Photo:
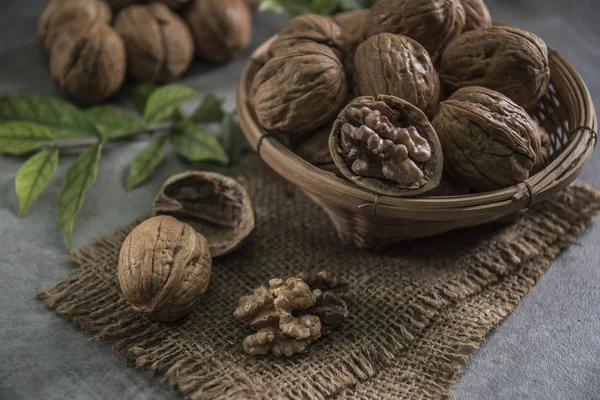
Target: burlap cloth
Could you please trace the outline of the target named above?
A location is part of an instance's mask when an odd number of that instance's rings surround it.
[[[544,272],[559,252],[573,242],[600,208],[600,193],[590,188],[574,186],[557,195],[555,199],[533,208],[511,225],[494,225],[455,232],[438,237],[401,244],[386,252],[377,254],[356,251],[341,245],[327,216],[300,191],[254,161],[256,168],[245,168],[246,177],[241,179],[253,197],[257,218],[256,230],[246,247],[235,254],[215,261],[209,289],[192,315],[175,324],[155,323],[132,312],[120,293],[116,272],[120,246],[131,227],[98,239],[96,245],[80,249],[71,256],[77,267],[62,283],[38,295],[51,309],[101,339],[114,341],[116,350],[132,365],[163,375],[166,383],[189,399],[272,399],[337,398],[441,399],[449,396],[462,366],[490,329],[508,315]],[[307,353],[290,359],[245,356],[241,350],[241,340],[251,332],[247,324],[235,320],[232,315],[239,298],[271,278],[291,275],[306,269],[326,269],[342,275],[350,284],[347,302],[351,315],[343,328],[316,342]]]

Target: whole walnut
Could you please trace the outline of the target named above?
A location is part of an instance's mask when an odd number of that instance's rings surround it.
[[[462,4],[465,11],[466,18],[466,22],[464,27],[463,32],[479,29],[484,29],[492,26],[492,22],[490,14],[488,9],[483,0],[460,0]]]
[[[340,59],[343,60],[346,53],[346,46],[342,30],[334,21],[329,18],[313,14],[306,14],[292,19],[283,27],[270,47],[271,56],[276,57],[284,55],[292,46],[304,43],[316,43],[326,45],[333,49]]]
[[[385,32],[405,35],[419,42],[429,53],[432,60],[437,62],[447,44],[462,32],[465,25],[465,11],[460,0],[379,0],[372,6],[372,23],[371,34],[375,34]]]
[[[252,34],[252,14],[246,0],[192,0],[189,7],[184,11],[184,18],[191,30],[195,43],[197,56],[208,61],[218,63],[229,61],[239,52],[249,46]]]
[[[130,6],[119,13],[115,23],[115,29],[122,37],[126,45],[128,68],[129,75],[137,81],[161,84],[175,80],[187,71],[193,59],[194,53],[193,39],[189,29],[182,19],[165,5],[160,3],[153,3],[147,6],[139,5]]]
[[[370,8],[339,13],[334,16],[333,19],[339,26],[341,28],[348,55],[348,58],[353,59],[355,50],[363,41],[367,39],[371,29],[372,16]]]
[[[94,21],[110,23],[112,19],[112,13],[108,4],[101,0],[51,0],[47,5],[39,19],[38,24],[38,37],[44,49],[49,52],[52,43],[65,24],[77,18],[86,17]]]
[[[311,164],[327,172],[338,174],[340,174],[334,162],[329,149],[329,138],[333,124],[328,124],[313,132],[307,133],[299,143],[295,149],[297,155]]]
[[[359,186],[378,194],[393,196],[415,196],[423,194],[433,189],[439,184],[443,166],[443,155],[437,135],[424,113],[406,101],[393,96],[379,95],[376,99],[368,96],[356,98],[339,115],[332,130],[329,142],[330,151],[337,167],[344,176]]]
[[[494,26],[494,27],[466,32],[451,42],[445,50],[441,61],[440,76],[443,85],[452,90],[468,86],[481,86],[496,90],[506,95],[522,107],[527,108],[534,106],[547,90],[550,78],[550,72],[547,47],[543,41],[534,34],[515,28],[507,26]]]
[[[381,33],[371,37],[361,44],[356,51],[354,63],[354,72],[355,94],[359,96],[376,96],[380,94],[396,96],[407,101],[426,113],[432,113],[439,101],[440,93],[439,77],[427,52],[418,42],[405,36],[386,33]]]
[[[501,93],[483,87],[466,87],[457,91],[447,100],[441,103],[439,111],[432,123],[441,141],[444,154],[446,170],[458,180],[479,191],[487,191],[507,187],[524,181],[529,178],[539,149],[539,138],[534,123],[525,110]]]
[[[294,134],[309,132],[332,121],[348,100],[349,95],[344,68],[336,54],[327,46],[314,43],[303,43],[290,49],[282,56],[273,58],[259,70],[253,80],[250,97],[253,108],[261,125],[269,131]]]
[[[207,288],[209,282],[212,264],[209,247],[205,238],[188,225],[168,216],[161,216],[146,220],[133,230],[125,240],[121,249],[118,270],[118,278],[123,295],[134,311],[146,314],[153,319],[166,322],[174,321],[183,317],[191,311]]]
[[[115,94],[122,87],[126,73],[126,57],[125,46],[120,36],[107,24],[85,18],[80,18],[67,23],[54,41],[50,51],[50,71],[59,89],[75,101],[83,105],[90,105],[98,103]]]
[[[534,122],[535,128],[538,134],[539,142],[539,149],[537,153],[533,169],[531,175],[536,174],[546,167],[553,151],[551,138],[548,132],[538,123]]]

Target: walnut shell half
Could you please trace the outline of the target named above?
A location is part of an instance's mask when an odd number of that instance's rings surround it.
[[[440,182],[443,165],[443,157],[440,143],[436,133],[423,112],[404,100],[391,96],[379,95],[376,99],[372,97],[360,97],[351,102],[338,116],[330,136],[329,147],[336,166],[350,181],[375,193],[392,196],[416,196],[434,189]]]
[[[208,244],[205,238],[188,225],[168,216],[161,216],[146,220],[133,230],[125,240],[121,249],[118,270],[118,279],[125,299],[131,304],[134,311],[146,314],[159,321],[169,322],[179,319],[186,315],[194,308],[202,294],[206,291],[209,282],[212,262]]]
[[[458,180],[479,191],[495,190],[522,182],[529,178],[541,143],[533,121],[523,109],[501,93],[481,87],[466,87],[457,91],[447,100],[441,103],[439,111],[432,123],[437,132],[443,147],[446,164],[446,170]]]
[[[468,86],[481,86],[496,90],[506,95],[522,107],[527,108],[534,106],[547,90],[550,78],[550,72],[547,47],[543,41],[534,34],[515,28],[507,26],[494,26],[494,27],[466,32],[451,42],[445,50],[441,61],[440,76],[443,85],[453,90]]]
[[[248,193],[240,184],[233,179],[216,173],[191,171],[186,173],[175,175],[165,182],[154,202],[153,215],[169,215],[187,223],[207,238],[213,258],[228,254],[241,247],[255,227],[255,220],[252,202]]]

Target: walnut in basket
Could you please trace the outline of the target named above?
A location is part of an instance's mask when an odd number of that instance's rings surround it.
[[[479,191],[495,190],[517,184],[528,179],[533,168],[540,145],[538,134],[533,121],[524,109],[499,92],[480,87],[466,87],[457,91],[447,100],[440,104],[440,109],[432,123],[440,139],[444,153],[446,170],[460,181]]]
[[[391,196],[416,196],[432,190],[439,184],[443,166],[443,158],[440,143],[436,133],[423,112],[404,100],[392,96],[380,95],[376,98],[366,96],[355,99],[341,112],[335,123],[330,137],[329,146],[336,165],[345,177],[358,185],[376,193]]]
[[[488,9],[483,0],[461,0],[461,2],[465,11],[466,19],[465,27],[463,28],[463,32],[469,31],[477,29],[482,29],[487,28],[492,26],[492,22],[490,14]]]

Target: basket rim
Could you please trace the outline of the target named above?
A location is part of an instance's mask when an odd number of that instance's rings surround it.
[[[415,220],[452,220],[496,215],[500,216],[527,208],[547,199],[573,182],[580,174],[593,153],[594,141],[585,127],[597,132],[597,116],[589,91],[578,72],[557,52],[549,49],[549,56],[552,73],[551,83],[561,80],[567,84],[575,98],[570,100],[579,105],[578,115],[569,117],[575,122],[569,142],[555,159],[541,171],[522,183],[505,188],[488,192],[468,195],[407,198],[378,195],[322,170],[302,159],[261,127],[257,121],[249,100],[249,91],[254,75],[263,64],[270,44],[277,36],[277,34],[256,49],[242,71],[237,90],[237,106],[240,124],[246,138],[256,151],[258,146],[259,156],[275,171],[289,181],[318,197],[324,202],[351,211],[362,211],[380,216],[398,217]]]

